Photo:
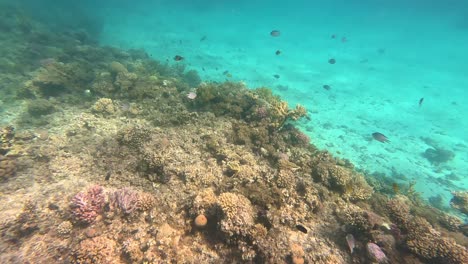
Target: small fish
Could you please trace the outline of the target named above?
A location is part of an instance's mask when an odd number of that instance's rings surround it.
[[[334,34],[332,34],[331,37],[332,39],[336,39],[336,35]]]
[[[331,86],[326,84],[324,86],[323,84],[323,89],[328,90],[332,89],[331,88]]]
[[[336,59],[332,58],[328,60],[328,63],[331,64],[335,64],[336,63]]]
[[[350,250],[351,254],[353,254],[356,244],[356,242],[354,236],[352,234],[348,234],[347,236],[346,234],[346,238],[347,244]]]
[[[282,33],[278,30],[272,30],[270,33],[271,36],[275,37],[279,37],[281,34]]]
[[[226,75],[227,78],[231,78],[232,76],[232,74],[228,73]]]
[[[395,194],[399,194],[400,189],[398,184],[397,183],[393,183],[392,186],[392,188]]]
[[[226,75],[230,72],[227,70],[226,70],[221,74]]]
[[[381,133],[377,132],[373,132],[375,133],[372,133],[372,137],[376,140],[383,143],[390,142],[386,136]]]
[[[207,37],[206,36],[202,36],[200,40],[201,41],[207,40],[206,39]]]
[[[418,106],[419,104],[419,107],[421,107],[424,100],[423,96],[422,98],[420,98],[419,102]]]
[[[346,43],[348,41],[346,37],[342,37],[341,40],[342,43]]]
[[[196,93],[192,91],[193,92],[189,92],[186,96],[188,99],[192,100],[196,99],[197,95]]]
[[[280,49],[279,51],[278,49],[275,53],[276,55],[280,55],[281,53]]]
[[[177,56],[174,56],[174,60],[176,61],[180,61],[184,59],[185,58],[179,55],[175,55]]]
[[[276,74],[274,74],[273,77],[277,79],[281,78],[280,77],[280,75]]]

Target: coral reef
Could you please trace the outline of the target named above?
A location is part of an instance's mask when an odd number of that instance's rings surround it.
[[[453,197],[450,202],[450,205],[454,208],[465,214],[468,214],[468,191],[460,191],[458,192],[452,192]]]
[[[0,74],[8,97],[2,99],[11,111],[19,114],[6,121],[17,126],[0,128],[0,166],[1,190],[0,253],[4,262],[21,263],[293,263],[463,263],[468,245],[466,226],[456,218],[424,204],[414,188],[414,182],[392,186],[393,177],[403,182],[409,180],[396,172],[390,177],[366,176],[354,169],[354,165],[314,146],[314,141],[296,127],[296,121],[309,117],[305,108],[299,105],[293,108],[267,88],[249,89],[244,83],[226,82],[202,82],[197,73],[181,63],[160,63],[141,50],[122,51],[116,48],[96,46],[85,32],[54,32],[13,8],[0,8],[0,42],[8,41],[7,45],[1,45]],[[451,206],[466,214],[466,192],[455,192]],[[9,98],[14,98],[19,105],[9,105]],[[429,152],[441,164],[440,155]]]

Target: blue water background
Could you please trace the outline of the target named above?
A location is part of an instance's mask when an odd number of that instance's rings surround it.
[[[175,55],[182,55],[189,69],[196,69],[204,80],[222,80],[242,81],[253,88],[267,85],[293,105],[297,103],[307,106],[312,120],[298,124],[319,148],[328,150],[338,156],[349,159],[360,168],[369,172],[383,172],[400,184],[415,180],[417,189],[426,199],[440,194],[447,205],[451,190],[466,190],[468,185],[468,99],[468,1],[390,1],[386,0],[358,1],[347,0],[317,1],[222,1],[218,0],[188,1],[119,1],[21,1],[31,13],[59,29],[82,27],[92,33],[101,44],[125,48],[143,48],[155,59],[172,63]],[[455,152],[455,157],[448,162],[437,165],[432,164],[421,155],[425,150],[436,146]],[[389,144],[372,140],[370,134],[379,131],[390,139]],[[275,38],[270,35],[271,30],[280,30],[281,35]],[[397,179],[399,174],[404,174],[407,180]],[[330,58],[336,59],[336,64],[328,64]],[[425,102],[419,107],[418,102],[423,96]],[[325,84],[331,86],[330,90],[322,89]]]

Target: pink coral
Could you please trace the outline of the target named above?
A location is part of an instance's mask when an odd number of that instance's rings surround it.
[[[367,243],[367,252],[371,261],[379,263],[388,263],[388,260],[385,254],[381,249],[379,246],[374,243]]]
[[[112,196],[111,198],[111,202],[112,206],[119,208],[124,214],[129,214],[138,209],[138,204],[140,199],[139,193],[135,191],[130,188],[123,188],[114,192],[113,198]]]
[[[103,207],[105,203],[105,198],[103,188],[97,185],[91,187],[85,192],[81,192],[75,195],[72,200],[71,207],[72,213],[75,219],[80,222],[84,223],[89,224],[95,221],[96,217],[102,212]]]

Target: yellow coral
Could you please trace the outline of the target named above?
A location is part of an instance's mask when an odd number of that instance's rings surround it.
[[[100,98],[99,100],[95,102],[95,103],[92,107],[92,111],[96,113],[107,115],[110,115],[115,113],[116,111],[114,104],[112,100],[108,98]]]

